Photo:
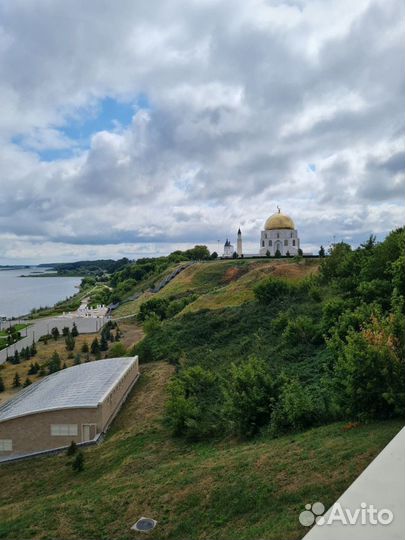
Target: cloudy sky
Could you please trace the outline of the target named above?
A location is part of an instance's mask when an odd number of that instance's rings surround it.
[[[404,221],[403,93],[404,89],[403,28],[403,0],[115,0],[10,0],[0,3],[0,264],[162,254],[203,242],[213,249],[229,235],[233,241],[238,226],[242,227],[247,252],[258,250],[260,231],[266,218],[279,207],[294,219],[305,251],[319,250],[319,244],[344,239],[356,245],[373,232],[380,238]]]

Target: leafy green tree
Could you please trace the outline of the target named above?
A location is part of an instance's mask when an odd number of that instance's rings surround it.
[[[19,364],[20,362],[20,355],[18,351],[19,350],[15,350],[12,362],[14,364]]]
[[[211,253],[210,258],[210,259],[215,260],[218,258],[218,253],[215,251]]]
[[[21,387],[21,382],[19,374],[16,372],[13,379],[13,387],[16,388]]]
[[[234,259],[237,259],[238,257],[238,255],[236,251],[234,251],[232,255],[233,260]]]
[[[62,328],[62,336],[66,337],[67,336],[70,334],[70,330],[69,327],[66,326]]]
[[[276,258],[280,258],[282,256],[280,251],[278,248],[275,252],[275,253],[274,257]]]
[[[271,255],[269,250],[267,250],[265,255],[266,257],[270,257],[270,255]]]
[[[83,342],[81,349],[81,352],[86,354],[87,353],[89,352],[89,347],[87,342],[85,342],[87,341]]]
[[[27,377],[23,385],[24,388],[32,384],[32,381]]]
[[[0,375],[0,392],[4,392],[5,391],[5,387],[4,382],[2,377]]]
[[[107,351],[108,349],[108,342],[104,334],[101,335],[100,346],[100,351]]]
[[[74,358],[74,362],[73,363],[74,365],[78,365],[81,364],[81,357],[79,353],[77,353]]]
[[[36,355],[37,354],[37,350],[35,342],[33,341],[29,351],[29,355],[32,357]]]
[[[325,250],[323,246],[321,244],[319,252],[319,257],[321,257],[321,258],[325,257]]]
[[[350,330],[337,361],[335,371],[336,394],[339,400],[343,411],[349,416],[359,418],[385,418],[402,414],[405,408],[405,392],[404,388],[405,372],[404,352],[400,343],[393,334],[393,324],[392,317],[381,319],[373,317],[368,325],[364,326],[360,331]]]
[[[60,335],[59,329],[57,327],[53,327],[51,330],[51,334],[54,340],[57,341]]]

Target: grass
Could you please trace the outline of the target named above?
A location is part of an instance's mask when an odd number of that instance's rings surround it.
[[[148,537],[163,539],[240,539],[263,538],[269,539],[300,539],[307,531],[297,521],[305,503],[320,500],[327,506],[333,503],[367,465],[403,426],[399,420],[373,423],[347,431],[342,424],[334,424],[273,440],[263,437],[252,442],[225,441],[208,444],[189,444],[171,438],[162,422],[166,385],[173,368],[164,362],[141,366],[142,375],[114,423],[103,444],[85,450],[85,470],[81,473],[73,473],[66,456],[57,456],[1,465],[2,484],[13,489],[2,490],[0,496],[0,538],[72,539],[143,538],[130,531],[130,526],[142,515],[153,517],[158,521],[157,529]]]

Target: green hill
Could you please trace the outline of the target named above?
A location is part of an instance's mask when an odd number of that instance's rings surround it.
[[[159,522],[157,528],[149,537],[158,539],[230,539],[264,538],[271,540],[300,538],[308,531],[298,523],[298,516],[306,503],[320,500],[326,505],[330,505],[400,429],[401,421],[376,422],[357,427],[338,423],[274,440],[264,436],[252,442],[242,442],[232,439],[207,443],[190,444],[172,437],[162,422],[167,383],[173,369],[166,363],[154,363],[142,367],[142,375],[102,444],[85,450],[85,471],[73,473],[66,456],[55,456],[0,466],[3,489],[0,496],[0,538],[73,539],[119,539],[142,538],[129,529],[140,516],[151,516]]]

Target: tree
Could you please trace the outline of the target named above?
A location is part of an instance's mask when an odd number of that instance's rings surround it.
[[[211,253],[210,258],[210,259],[214,260],[218,258],[218,253],[215,251]]]
[[[23,385],[24,388],[32,384],[32,381],[27,377]]]
[[[100,342],[100,351],[107,351],[108,349],[108,342],[104,334],[102,334]]]
[[[280,251],[281,250],[277,249],[274,256],[277,258],[280,258],[282,256]]]
[[[35,375],[38,371],[36,364],[32,363],[31,363],[29,367],[28,373],[26,374],[31,375]]]
[[[269,250],[267,250],[266,253],[266,257],[270,257],[270,255],[271,255]]]
[[[97,338],[96,336],[92,341],[90,349],[91,353],[95,355],[100,352],[100,347],[99,342]]]
[[[298,251],[298,256],[302,257],[303,256],[303,252],[301,248],[299,248]]]
[[[20,387],[21,386],[21,382],[19,374],[16,372],[13,379],[13,387],[16,388]]]
[[[89,352],[89,347],[87,342],[86,341],[82,344],[81,351],[81,352],[85,353],[85,354]]]
[[[71,334],[73,337],[77,337],[79,334],[79,333],[76,323],[74,322],[72,327]]]
[[[233,260],[234,259],[237,259],[238,257],[238,255],[236,251],[234,251],[232,255]]]
[[[12,363],[15,364],[19,364],[20,362],[20,356],[18,350],[15,350],[13,360],[12,358]]]
[[[37,350],[35,342],[33,341],[29,351],[30,356],[35,356],[37,354]]]
[[[75,455],[78,449],[78,448],[75,442],[73,441],[72,440],[67,450],[67,456],[71,456]]]
[[[61,360],[59,355],[55,350],[48,364],[48,370],[49,374],[55,373],[61,369]]]
[[[73,363],[74,365],[78,365],[81,364],[81,358],[79,353],[77,353],[74,358],[74,362]]]
[[[2,377],[0,375],[0,392],[4,392],[5,388],[4,382]]]
[[[51,330],[51,334],[54,340],[57,341],[60,335],[59,329],[57,327],[53,327]]]
[[[70,333],[65,336],[65,346],[67,351],[73,351],[75,347],[75,339],[72,334],[71,335]]]
[[[66,327],[63,327],[62,331],[62,335],[65,337],[69,335],[70,334],[70,330],[69,327],[65,326]]]
[[[286,257],[290,257],[290,253],[288,250],[286,253]]]
[[[80,472],[84,470],[84,457],[83,453],[79,451],[76,455],[72,463],[72,467],[75,472]]]
[[[319,252],[319,257],[323,257],[321,258],[325,257],[325,250],[323,246],[321,244]]]

